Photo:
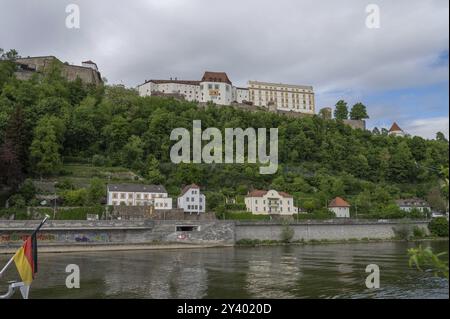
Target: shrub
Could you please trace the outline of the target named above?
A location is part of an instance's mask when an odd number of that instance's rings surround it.
[[[429,223],[428,227],[431,233],[436,236],[441,237],[448,237],[449,231],[449,225],[448,220],[444,217],[439,217],[434,219]]]
[[[281,241],[284,243],[289,243],[292,241],[294,234],[294,230],[288,223],[284,224],[280,235]]]
[[[414,226],[413,229],[413,236],[416,238],[422,238],[426,236],[426,233],[424,229],[418,226]]]
[[[397,239],[408,240],[411,238],[412,234],[412,228],[410,225],[406,224],[402,224],[396,227],[393,227],[393,229],[395,236]]]
[[[9,203],[11,207],[18,208],[23,208],[27,205],[26,204],[25,200],[22,195],[18,194],[14,194],[16,195],[11,196],[9,200]]]
[[[104,156],[100,155],[94,155],[92,158],[92,164],[95,166],[104,166],[106,162],[106,160]]]

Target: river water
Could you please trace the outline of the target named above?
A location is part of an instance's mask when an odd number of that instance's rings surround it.
[[[248,248],[225,248],[107,252],[72,253],[68,254],[40,254],[39,273],[32,286],[29,298],[449,298],[448,281],[434,277],[432,273],[423,273],[408,267],[407,247],[416,247],[419,243],[389,242],[365,243],[279,246]],[[380,269],[380,289],[367,289],[365,285],[366,274],[365,269],[368,264],[377,264]],[[67,289],[65,283],[67,275],[65,271],[68,264],[77,264],[80,269],[80,289]],[[435,252],[449,251],[449,241],[421,243],[425,246],[431,246]],[[0,294],[6,291],[5,280],[17,279],[15,267],[11,267],[6,276],[0,282]],[[0,266],[6,262],[7,255],[0,257]]]

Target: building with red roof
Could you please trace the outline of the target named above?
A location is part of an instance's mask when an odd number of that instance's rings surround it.
[[[247,195],[245,199],[246,208],[248,212],[252,212],[253,214],[264,215],[274,214],[285,215],[292,215],[298,212],[298,208],[294,206],[293,196],[287,193],[274,190],[251,190]]]
[[[392,136],[405,136],[405,133],[399,126],[396,122],[394,122],[389,131],[388,134]]]
[[[346,201],[340,197],[336,197],[329,203],[328,208],[330,211],[334,212],[337,218],[350,218],[350,209],[351,205]]]

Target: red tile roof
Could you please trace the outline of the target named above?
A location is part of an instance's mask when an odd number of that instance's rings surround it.
[[[350,207],[350,204],[340,197],[337,197],[333,199],[328,206],[329,207]]]
[[[250,192],[249,192],[246,197],[262,197],[267,194],[268,191],[262,190],[254,190]],[[292,198],[293,196],[285,192],[278,192],[282,197],[287,198]]]
[[[180,196],[184,195],[189,189],[200,189],[200,187],[199,186],[195,184],[190,184],[192,185],[188,185],[183,188],[181,192],[181,195]]]
[[[398,131],[402,131],[402,130],[395,121],[392,126],[389,131],[389,132]]]
[[[206,71],[203,76],[202,78],[202,82],[218,82],[227,83],[231,85],[232,85],[232,83],[225,72],[214,72]]]

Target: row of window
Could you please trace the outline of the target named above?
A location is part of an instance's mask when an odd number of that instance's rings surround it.
[[[127,201],[112,201],[112,205],[114,206],[121,205],[125,205],[132,206],[134,202],[130,201],[126,202]],[[136,203],[136,206],[149,206],[153,204],[150,202],[141,201]],[[162,208],[168,208],[168,203],[155,203],[155,207]]]
[[[186,202],[190,202],[189,201],[193,202],[195,201],[195,197],[186,197]],[[203,199],[201,196],[199,199],[199,202],[202,202],[203,200]]]
[[[201,205],[187,205],[187,209],[190,210],[198,210],[196,209],[202,210],[203,208],[203,206]]]
[[[249,86],[252,89],[257,89],[268,90],[277,91],[296,92],[311,92],[311,90],[295,88],[279,87],[265,86],[257,85],[253,85],[253,84]]]
[[[142,194],[136,194],[136,199],[148,199],[159,198],[163,198],[166,197],[162,194],[146,194],[140,195]],[[126,199],[128,196],[128,199],[133,199],[134,197],[134,193],[120,193],[120,199]],[[119,193],[112,193],[112,198],[114,199],[118,199],[119,197]]]

